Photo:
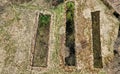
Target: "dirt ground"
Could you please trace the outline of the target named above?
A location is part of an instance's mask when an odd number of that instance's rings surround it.
[[[114,9],[110,9],[100,0],[65,0],[65,2],[60,4],[56,7],[53,6],[44,0],[20,0],[24,2],[15,2],[16,1],[21,1],[19,0],[0,0],[0,74],[118,74],[115,72],[119,70],[118,66],[113,69],[111,65],[116,58],[112,58],[114,57],[114,52],[113,54],[114,47],[113,47],[117,38],[119,27],[120,22],[118,20],[113,14]],[[50,14],[51,16],[50,32],[49,41],[49,45],[48,60],[47,64],[48,64],[47,68],[32,67],[31,64],[31,59],[34,47],[34,42],[36,30],[38,23],[38,15],[39,13]],[[78,65],[69,67],[64,65],[65,45],[65,35],[66,19],[65,15],[66,15],[65,11],[66,3],[69,1],[73,1],[75,4],[75,11],[74,15],[75,27],[75,40],[76,60],[77,64]],[[92,29],[91,24],[92,26],[91,16],[91,12],[95,12],[93,11],[100,11],[100,33],[101,45],[103,64],[103,68],[94,68],[93,63],[93,56],[92,37]],[[117,65],[119,64],[116,60],[115,63]]]

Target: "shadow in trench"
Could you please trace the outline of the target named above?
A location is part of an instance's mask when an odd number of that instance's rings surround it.
[[[65,65],[68,66],[75,66],[76,64],[75,50],[75,36],[74,35],[75,31],[74,27],[75,29],[74,24],[74,2],[68,2],[66,5],[66,43],[65,44],[68,49],[68,51],[69,55],[65,57]],[[66,50],[65,49],[65,51],[66,51]]]

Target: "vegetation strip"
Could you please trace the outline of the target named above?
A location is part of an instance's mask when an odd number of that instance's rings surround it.
[[[33,67],[46,67],[47,65],[48,50],[49,48],[48,49],[49,43],[49,34],[50,22],[51,16],[50,15],[46,15],[40,14],[39,17],[38,25],[36,37],[34,49],[33,59],[32,64]]]
[[[96,12],[91,12],[92,18],[92,31],[93,45],[93,49],[94,63],[94,67],[97,68],[102,68],[103,67],[102,60],[101,51],[101,47],[100,34],[100,11],[94,11]]]

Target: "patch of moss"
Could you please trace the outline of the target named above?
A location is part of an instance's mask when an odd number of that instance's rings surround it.
[[[50,15],[46,15],[40,14],[39,17],[39,23],[38,27],[44,27],[48,25],[49,25],[50,21]]]

